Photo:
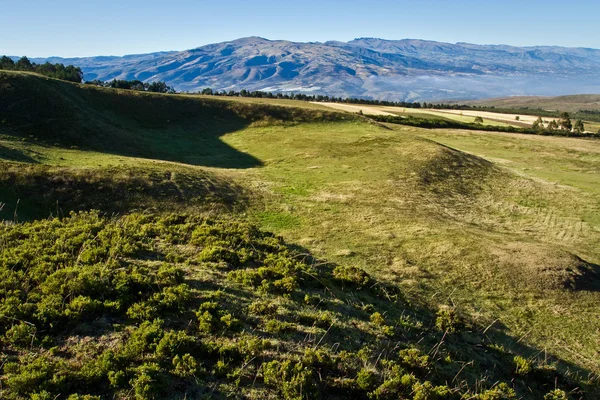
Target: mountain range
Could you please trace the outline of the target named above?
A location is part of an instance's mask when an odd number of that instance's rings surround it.
[[[333,41],[304,43],[249,37],[226,42],[208,45],[185,51],[175,51],[118,57],[112,56],[32,59],[36,62],[60,62],[81,67],[87,80],[137,79],[147,82],[158,80],[164,81],[178,90],[195,92],[207,87],[220,90],[260,90],[264,91],[324,94],[335,96],[407,101],[462,100],[502,96],[529,95],[560,95],[574,93],[600,93],[600,50],[585,48],[569,48],[552,46],[518,47],[503,45],[454,44],[413,39],[387,40],[372,38],[361,38],[346,42]]]

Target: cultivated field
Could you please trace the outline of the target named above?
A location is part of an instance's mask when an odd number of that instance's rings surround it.
[[[377,107],[366,105],[356,105],[340,103],[320,102],[316,103],[310,103],[320,105],[337,110],[345,111],[355,113],[361,112],[366,115],[394,115],[393,113],[381,110],[379,107]]]
[[[362,105],[353,105],[333,103],[313,103],[339,110],[356,113],[360,110],[366,115],[389,115],[412,116],[423,118],[445,119],[465,123],[473,123],[476,117],[482,117],[484,126],[501,126],[530,127],[538,118],[532,110],[529,114],[509,114],[489,111],[459,110],[421,109],[384,106]],[[597,132],[600,128],[600,122],[583,121],[587,132]],[[545,125],[553,120],[558,120],[558,118],[543,117],[542,119]]]
[[[500,121],[507,123],[524,123],[530,126],[538,119],[538,116],[527,115],[507,114],[483,111],[459,110],[435,110],[443,114],[447,114],[476,117],[479,116],[483,118],[488,119]],[[544,121],[546,123],[552,119],[545,118]]]

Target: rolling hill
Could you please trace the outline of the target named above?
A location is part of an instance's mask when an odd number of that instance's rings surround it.
[[[199,96],[150,94],[78,85],[25,73],[0,72],[0,249],[0,398],[217,398],[500,399],[523,398],[597,398],[600,392],[597,305],[600,300],[600,230],[599,143],[593,140],[453,130],[430,130],[380,123],[355,114],[334,112],[309,103],[262,99],[222,99]]]
[[[186,51],[158,53],[120,57],[61,58],[35,59],[36,62],[59,62],[82,67],[86,80],[138,79],[144,81],[162,80],[181,91],[198,91],[206,87],[221,90],[259,90],[279,92],[304,92],[346,97],[357,97],[411,101],[484,98],[513,95],[555,95],[575,93],[600,93],[600,82],[596,73],[600,64],[600,50],[582,48],[493,46],[462,43],[453,44],[419,40],[389,40],[366,38],[345,42],[303,43],[250,37],[227,42],[208,45]]]

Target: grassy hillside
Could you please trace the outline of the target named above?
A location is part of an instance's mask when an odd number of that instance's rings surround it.
[[[25,389],[7,392],[26,395],[33,387],[53,393],[83,393],[79,379],[92,379],[94,395],[128,397],[163,378],[189,397],[213,396],[313,398],[318,392],[322,397],[381,398],[455,398],[510,398],[511,391],[498,383],[506,382],[518,398],[540,398],[557,386],[574,398],[598,396],[600,321],[596,318],[599,295],[600,188],[595,180],[600,147],[597,141],[477,132],[430,130],[371,123],[363,118],[318,110],[183,96],[151,95],[83,87],[29,75],[0,73],[0,164],[0,202],[5,203],[2,218],[14,220],[67,216],[70,209],[126,213],[133,210],[144,213],[115,219],[90,215],[2,227],[0,243],[6,274],[37,273],[24,265],[55,261],[59,250],[62,264],[78,273],[113,260],[119,268],[149,267],[149,286],[125,299],[119,309],[110,308],[118,293],[98,299],[93,292],[61,293],[58,321],[72,321],[60,331],[50,331],[38,310],[54,289],[44,289],[47,275],[36,276],[26,290],[10,286],[11,296],[31,296],[31,306],[19,311],[49,339],[27,346],[10,340],[22,330],[29,339],[33,331],[13,321],[4,325],[7,360],[2,381]],[[45,376],[96,361],[108,348],[123,356],[85,377],[65,372],[65,380],[44,386],[19,385],[21,375]],[[162,265],[181,269],[178,283],[190,286],[180,309],[177,295],[166,301],[157,268]],[[159,352],[156,346],[171,329],[187,341],[217,343],[188,349],[181,354]],[[283,236],[295,249],[263,248],[265,235],[249,228],[233,228],[242,219]],[[88,297],[96,319],[72,320],[65,314],[77,296]],[[231,357],[225,348],[242,341],[246,334],[271,343]],[[111,334],[96,349],[88,327],[80,334],[79,323],[103,325]],[[139,329],[156,330],[158,336],[132,353],[127,350]],[[219,228],[206,234],[209,239],[195,240],[194,232],[206,223],[207,215],[217,216]],[[102,234],[82,248],[87,236],[107,229],[106,239],[124,238],[111,257]],[[260,300],[281,306],[263,317],[246,307]],[[78,257],[94,242],[99,256],[88,262]],[[280,257],[306,260],[292,267],[266,260]],[[203,332],[201,315],[215,321],[215,331]],[[66,242],[76,246],[58,250],[46,244]],[[109,371],[126,371],[112,385]],[[129,306],[150,312],[137,319]],[[235,318],[237,329],[229,332],[226,320]],[[70,343],[81,343],[77,350],[65,352]],[[419,348],[419,353],[399,353],[404,348]],[[327,354],[307,356],[307,348]],[[164,216],[173,210],[184,214],[179,217]],[[38,371],[48,362],[54,370]]]
[[[3,218],[17,211],[21,218],[41,217],[73,210],[96,208],[111,212],[121,212],[137,208],[161,207],[161,204],[212,207],[219,203],[229,206],[243,197],[242,188],[223,178],[218,172],[192,168],[191,166],[217,167],[227,169],[260,167],[261,161],[246,153],[230,147],[219,138],[223,135],[252,125],[271,124],[294,124],[304,121],[349,119],[353,117],[321,111],[316,107],[305,109],[217,100],[185,96],[165,96],[129,91],[120,91],[72,84],[27,73],[0,72],[0,156],[3,160],[30,164],[26,169],[20,164],[7,164],[0,173],[0,186],[5,192]],[[156,162],[170,161],[167,167]]]

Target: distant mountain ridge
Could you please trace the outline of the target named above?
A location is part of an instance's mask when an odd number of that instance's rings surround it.
[[[585,48],[569,48],[550,46],[519,47],[503,45],[479,45],[464,43],[454,44],[414,39],[388,40],[373,38],[359,38],[346,43],[336,41],[304,43],[248,37],[227,42],[212,44],[189,50],[114,57],[62,58],[34,59],[35,62],[63,62],[81,67],[87,80],[138,79],[144,81],[161,80],[181,91],[197,91],[207,87],[220,90],[254,90],[316,93],[345,97],[358,97],[409,101],[467,99],[521,95],[545,95],[550,96],[574,93],[600,93],[600,50]]]

